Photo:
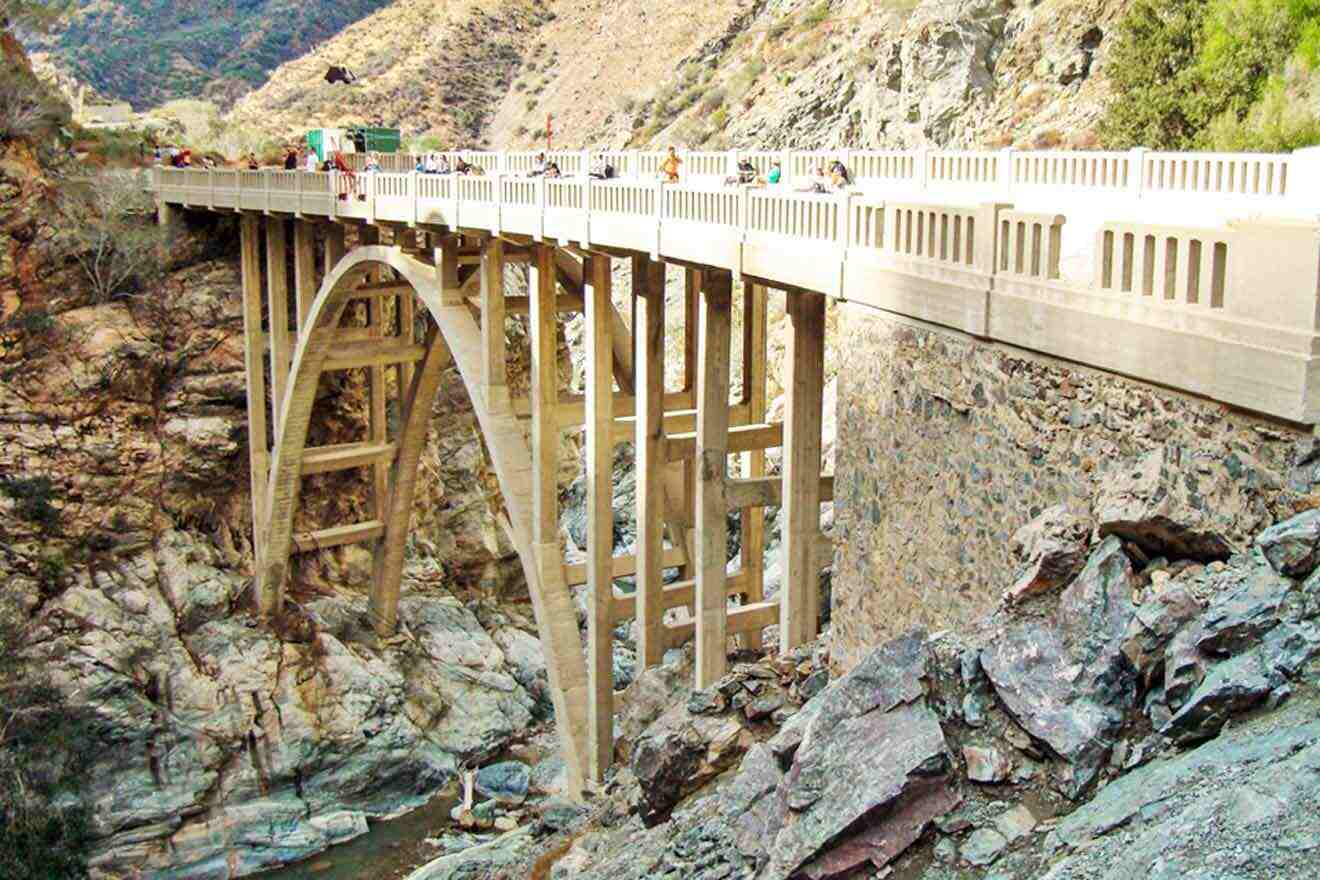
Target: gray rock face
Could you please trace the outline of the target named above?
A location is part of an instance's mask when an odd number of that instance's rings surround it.
[[[1252,651],[1214,666],[1201,684],[1161,731],[1183,744],[1215,736],[1231,715],[1248,709],[1264,700],[1275,687],[1282,683],[1282,677],[1267,666],[1260,652]]]
[[[1276,571],[1286,576],[1299,578],[1306,577],[1320,562],[1320,509],[1312,509],[1266,529],[1257,538],[1255,543]]]
[[[646,825],[653,825],[666,819],[670,811],[682,796],[700,764],[706,744],[691,725],[675,730],[666,730],[640,738],[633,747],[631,768],[641,785],[641,799],[638,805],[640,817]]]
[[[1063,818],[1047,842],[1057,853],[1064,851],[1041,880],[1080,880],[1097,877],[1130,878],[1223,877],[1300,878],[1313,876],[1320,840],[1314,818],[1320,806],[1320,723],[1314,720],[1312,707],[1298,706],[1234,729],[1187,752],[1137,768],[1103,788],[1094,799]]]
[[[1002,751],[995,747],[964,746],[963,755],[967,768],[967,776],[972,782],[995,783],[1004,781],[1012,771],[1012,762]]]
[[[1094,551],[1082,572],[1060,597],[1059,628],[1037,621],[1025,621],[1013,626],[982,653],[981,662],[1001,700],[1026,731],[1046,744],[1071,767],[1071,777],[1064,786],[1064,793],[1075,798],[1086,788],[1103,764],[1125,711],[1136,702],[1135,672],[1122,650],[1123,640],[1136,610],[1131,598],[1137,581],[1119,540],[1111,536]]]
[[[1087,545],[1092,525],[1089,519],[1064,505],[1058,505],[1047,509],[1016,532],[1013,537],[1012,550],[1021,566],[1013,584],[1004,594],[1011,601],[1059,587],[1069,582],[1085,565]]]
[[[520,804],[526,799],[530,788],[531,770],[527,765],[518,761],[505,761],[483,767],[478,770],[475,780],[475,788],[478,793],[501,803]]]
[[[978,867],[987,866],[994,863],[1008,846],[1008,840],[996,830],[989,828],[982,828],[973,832],[960,850],[960,855],[963,861],[970,865]]]
[[[948,799],[940,794],[947,785],[948,753],[938,719],[925,704],[926,651],[923,634],[917,633],[895,640],[877,650],[819,695],[821,702],[778,792],[786,807],[784,825],[774,837],[765,877],[782,879],[790,876],[856,822],[907,797],[926,804],[923,814]],[[920,826],[949,808],[945,806],[921,820],[908,816],[903,824]],[[869,760],[858,762],[858,755],[866,755]]]
[[[1147,682],[1162,666],[1166,648],[1183,625],[1197,616],[1202,610],[1202,606],[1184,585],[1176,583],[1138,607],[1123,639],[1122,649],[1125,656],[1135,669]]]
[[[381,650],[366,634],[366,601],[362,597],[324,598],[308,602],[303,641],[282,642],[236,607],[248,583],[218,567],[215,551],[184,532],[163,535],[155,549],[79,582],[48,602],[33,634],[33,650],[48,662],[54,682],[96,715],[100,740],[93,744],[87,785],[98,842],[93,859],[100,872],[123,876],[138,868],[162,880],[237,876],[308,856],[366,831],[366,820],[419,806],[456,775],[457,762],[494,752],[528,729],[532,699],[505,671],[503,655],[469,612],[445,594],[412,595],[404,602],[404,623],[412,638]]]
[[[1103,480],[1094,504],[1094,512],[1101,535],[1117,535],[1132,541],[1151,554],[1204,559],[1225,558],[1234,550],[1235,536],[1252,533],[1259,524],[1242,499],[1242,488],[1223,467],[1194,468],[1177,448],[1159,448],[1134,461],[1120,462]]]
[[[1234,654],[1257,642],[1261,636],[1280,622],[1285,601],[1294,588],[1292,582],[1276,574],[1267,566],[1235,561],[1211,581],[1217,593],[1202,616],[1197,647],[1212,654]]]

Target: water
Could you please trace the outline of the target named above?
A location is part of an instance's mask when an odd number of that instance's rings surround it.
[[[454,828],[449,811],[460,801],[460,792],[456,789],[440,793],[423,807],[395,819],[370,822],[368,833],[303,861],[256,875],[261,880],[360,880],[366,876],[374,880],[399,880],[421,865],[443,854],[441,850],[425,843],[425,838],[436,836]]]

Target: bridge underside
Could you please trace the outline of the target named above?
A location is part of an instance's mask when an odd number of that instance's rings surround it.
[[[259,611],[269,621],[282,613],[293,555],[351,543],[372,545],[375,560],[370,605],[373,625],[382,636],[394,632],[413,495],[441,372],[452,360],[469,392],[502,493],[500,523],[518,552],[536,614],[572,791],[602,777],[613,754],[612,632],[620,622],[636,619],[639,665],[656,665],[667,649],[695,640],[695,686],[706,687],[724,675],[731,640],[759,647],[765,628],[777,626],[781,650],[814,639],[819,612],[820,504],[832,494],[832,479],[820,474],[825,296],[804,290],[788,290],[789,348],[783,380],[787,405],[782,423],[766,422],[766,286],[748,282],[735,310],[732,275],[724,269],[684,264],[682,388],[665,386],[666,337],[665,263],[635,252],[559,248],[527,238],[434,228],[325,222],[244,212],[241,233],[254,533]],[[303,475],[368,467],[372,486],[370,519],[297,534],[294,528]],[[366,435],[360,442],[319,448],[306,445],[321,374],[364,369],[369,393]],[[559,531],[560,433],[585,433],[588,519],[586,563],[568,564]],[[637,544],[635,555],[613,556],[613,451],[619,443],[635,443]],[[574,394],[560,386],[558,324],[578,312],[585,314],[586,393]],[[531,394],[514,398],[509,392],[506,321],[524,313],[530,326]],[[764,600],[765,506],[782,505],[783,585],[775,601]],[[614,259],[631,261],[631,320],[616,310],[610,285]],[[741,315],[742,384],[735,400],[730,394],[735,311]],[[528,265],[528,296],[506,294],[504,269],[509,262]],[[728,572],[728,513],[741,510],[740,565]],[[585,650],[570,591],[582,584],[590,596]],[[766,476],[766,449],[783,446],[781,474]],[[635,593],[621,592],[613,580],[635,574]],[[392,431],[386,413],[392,399],[399,416]]]

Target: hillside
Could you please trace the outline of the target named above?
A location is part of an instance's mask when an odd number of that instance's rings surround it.
[[[237,103],[233,121],[283,135],[313,123],[377,121],[401,126],[411,136],[433,133],[435,144],[527,146],[542,139],[548,113],[559,143],[612,145],[662,143],[709,149],[751,144],[904,146],[916,144],[1049,147],[1094,145],[1093,130],[1109,91],[1103,69],[1112,29],[1132,0],[1049,0],[1033,5],[995,0],[884,0],[719,0],[699,5],[557,0],[534,6],[515,0],[450,3],[438,15],[434,3],[399,0],[300,59],[275,69],[268,83]],[[336,90],[319,81],[327,62],[354,66],[362,82]]]
[[[164,0],[79,0],[73,13],[48,34],[29,35],[26,40],[30,52],[47,54],[51,63],[109,97],[129,100],[137,111],[179,97],[207,97],[224,104],[263,82],[271,70],[290,59],[300,57],[347,25],[388,4],[389,0],[302,0],[241,0],[234,2],[203,0],[181,3]]]

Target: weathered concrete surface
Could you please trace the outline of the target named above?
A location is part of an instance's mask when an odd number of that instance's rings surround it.
[[[1112,532],[1150,536],[1147,547],[1156,547],[1161,515],[1186,527],[1180,538],[1200,555],[1214,555],[1219,543],[1241,551],[1260,530],[1306,506],[1315,479],[1314,442],[1303,429],[1255,418],[1220,405],[845,304],[840,320],[835,559],[833,587],[833,661],[846,670],[874,645],[916,624],[938,629],[965,621],[991,608],[1023,571],[1013,553],[1013,534],[1046,509],[1062,504],[1086,514],[1108,507],[1113,513]],[[1103,491],[1134,471],[1143,477],[1101,506]]]

